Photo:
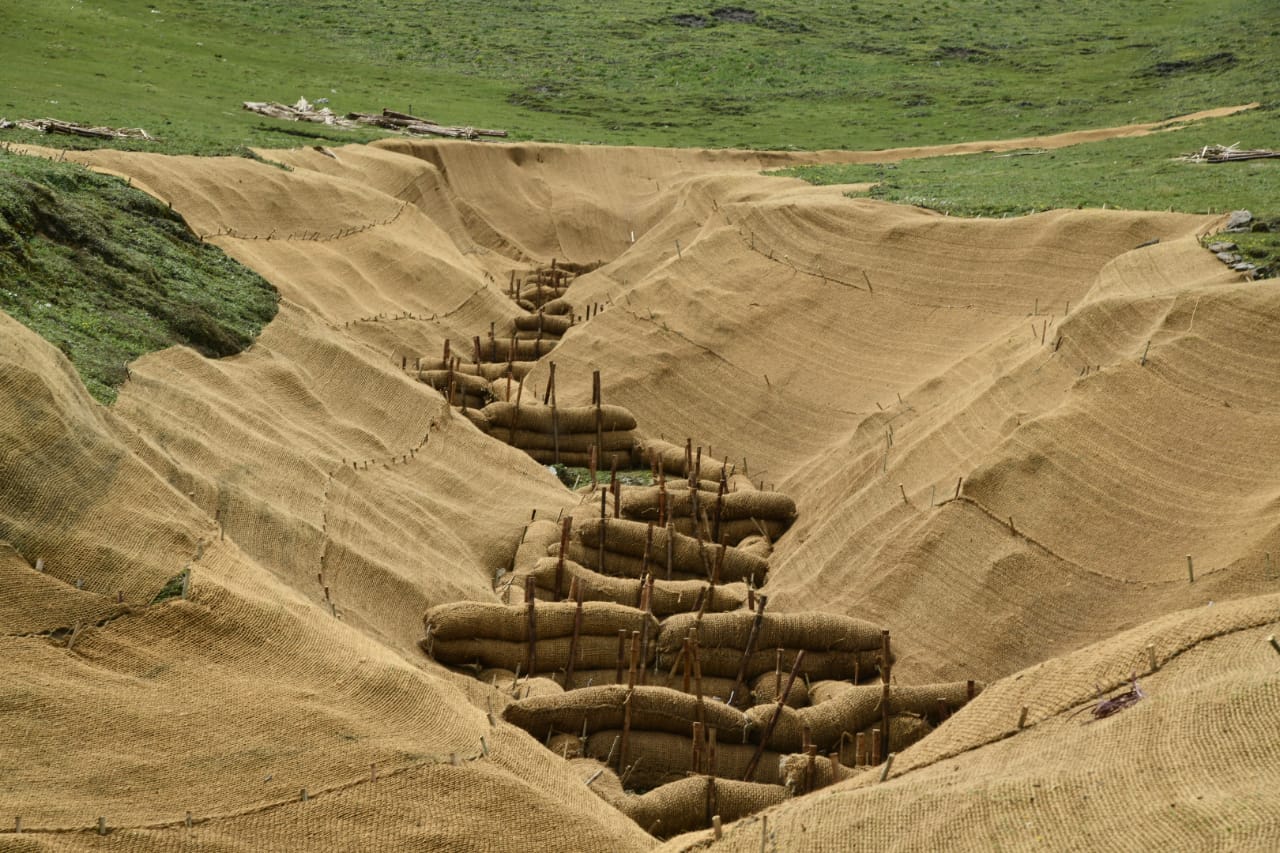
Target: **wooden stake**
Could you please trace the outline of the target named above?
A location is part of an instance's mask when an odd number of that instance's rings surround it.
[[[867,762],[867,751],[866,736],[864,732],[860,732],[855,735],[855,766],[865,766]]]
[[[658,479],[659,481],[658,504],[658,515],[657,524],[660,526],[666,526],[667,520],[667,494],[665,482],[665,469],[659,467]]]
[[[1147,644],[1146,649],[1148,657],[1150,672],[1155,673],[1158,669],[1158,664],[1154,644]]]
[[[560,549],[557,559],[553,600],[559,601],[562,597],[563,581],[565,566],[565,557],[569,540],[572,521],[571,517],[563,518]]]
[[[724,497],[727,486],[727,479],[722,469],[722,475],[719,482],[716,501],[714,508],[714,520],[712,530],[712,538],[713,542],[719,542],[721,538],[720,533]]]
[[[800,669],[805,655],[805,650],[799,650],[797,654],[791,670],[783,693],[777,699],[774,712],[766,726],[754,753],[744,773],[744,781],[751,782],[754,778],[759,762],[777,724],[782,714],[782,710]]]
[[[603,452],[603,425],[602,402],[602,393],[600,371],[596,369],[593,373],[593,386],[594,402],[596,407],[595,412],[596,444],[599,449]]]
[[[882,783],[886,781],[889,775],[895,757],[895,753],[889,752],[886,758],[885,764],[879,778],[879,782]]]
[[[631,633],[631,656],[629,666],[628,686],[629,690],[627,697],[624,703],[624,717],[620,750],[618,770],[621,773],[626,761],[631,723],[631,700],[634,695],[637,669],[637,660],[639,653],[640,636],[638,630]]]
[[[1146,344],[1144,351],[1140,360],[1140,366],[1145,366],[1146,361],[1149,350],[1151,343],[1150,339]]]
[[[696,701],[696,713],[698,721],[705,722],[705,713],[700,660],[700,644],[696,634],[692,637],[691,650],[693,667],[694,689]]]
[[[904,484],[899,483],[899,487],[905,505],[910,503],[905,492]]]
[[[525,668],[530,678],[536,674],[536,601],[535,597],[536,583],[533,575],[526,577],[525,592],[527,627],[527,646],[525,662]]]
[[[1193,560],[1191,555],[1187,555],[1186,558],[1188,575],[1190,583],[1194,583],[1195,577],[1194,575]]]
[[[607,492],[602,490],[600,494],[600,522],[598,552],[598,569],[601,573],[605,573],[605,557],[607,525]]]
[[[757,596],[759,604],[748,637],[733,688],[730,693],[728,703],[732,706],[735,698],[740,697],[740,692],[743,688],[749,659],[753,652],[763,622],[765,609],[767,604],[768,596],[764,594]]]
[[[547,390],[551,408],[553,447],[553,463],[560,464],[559,433],[558,408],[556,403],[555,386],[555,377],[556,363],[552,361],[549,368],[549,376]]]
[[[639,653],[639,682],[643,686],[646,682],[647,662],[647,649],[649,641],[649,621],[647,617],[643,622],[640,634]],[[648,616],[651,612],[652,582],[652,576],[642,576],[640,583],[641,600],[640,609]]]
[[[891,682],[891,654],[890,631],[885,628],[882,632],[881,659],[882,695],[881,704],[881,728],[886,752],[890,734],[891,704],[890,698]]]
[[[617,455],[611,455],[611,478],[610,491],[613,496],[614,511],[613,516],[615,519],[620,517],[620,484],[617,478]]]
[[[1021,730],[1025,727],[1029,709],[1025,705],[1021,707],[1017,728]]]
[[[1278,641],[1275,635],[1271,635],[1267,637],[1267,641],[1276,652],[1280,655],[1280,641]]]
[[[682,692],[687,694],[691,693],[692,657],[692,628],[689,635],[682,640],[683,676],[682,685]]]
[[[573,630],[570,641],[563,688],[567,690],[571,689],[583,619],[583,592],[581,584],[574,583],[574,596],[576,605]]]
[[[619,629],[618,634],[618,645],[615,684],[622,684],[625,661],[627,636],[628,636],[626,629]]]
[[[523,380],[517,388],[516,397],[513,413],[510,438],[510,444],[514,446],[519,425],[520,409],[522,398],[524,383]]]
[[[666,531],[666,579],[671,581],[673,572],[674,558],[674,539],[675,531],[673,522],[668,521]]]
[[[963,478],[961,476],[957,481],[955,492],[954,499],[959,499]]]
[[[720,815],[717,814],[712,816],[711,824],[714,840],[718,841],[722,839],[722,820]]]
[[[654,523],[649,521],[646,531],[646,538],[644,552],[642,558],[642,566],[641,571],[642,577],[649,572],[653,557],[652,552],[653,547]]]

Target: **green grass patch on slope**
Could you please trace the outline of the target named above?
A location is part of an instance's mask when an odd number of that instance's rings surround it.
[[[277,293],[267,282],[214,247],[200,242],[173,211],[119,179],[98,175],[78,165],[0,153],[0,308],[60,348],[77,368],[91,394],[103,403],[110,403],[126,376],[126,363],[146,353],[176,344],[187,345],[213,358],[243,351],[277,311]]]
[[[1018,136],[1152,120],[1249,100],[1280,101],[1273,57],[1280,54],[1280,7],[1272,0],[1221,0],[1208,18],[1203,3],[1185,0],[944,0],[940,2],[768,0],[730,7],[690,0],[626,0],[604,4],[582,0],[467,0],[426,4],[413,0],[235,0],[67,0],[51,4],[0,0],[1,114],[12,119],[51,116],[88,123],[144,127],[163,141],[129,145],[159,150],[226,153],[245,145],[283,146],[371,139],[380,134],[285,123],[242,112],[242,100],[328,99],[334,111],[408,109],[445,123],[508,128],[517,139],[681,146],[860,149]]]

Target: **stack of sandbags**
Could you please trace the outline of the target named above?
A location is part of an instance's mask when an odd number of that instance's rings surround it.
[[[543,602],[533,604],[533,644],[530,640],[529,606],[523,604],[507,605],[497,603],[459,602],[433,607],[425,616],[426,637],[420,644],[426,653],[441,663],[453,666],[475,666],[533,673],[566,670],[572,653],[575,669],[606,669],[616,666],[619,653],[619,632],[639,632],[646,637],[654,637],[659,626],[655,616],[632,607],[605,602],[585,602],[574,638],[577,607],[571,602]],[[644,653],[646,666],[652,662],[652,642]]]
[[[780,774],[784,785],[789,794],[803,794],[844,781],[857,775],[860,771],[841,762],[834,753],[830,757],[796,753],[783,756],[780,760]]]
[[[530,311],[536,311],[549,303],[561,300],[568,288],[567,276],[559,275],[560,271],[537,271],[528,275],[522,280],[517,282],[514,291],[514,297],[520,306]]]
[[[768,728],[772,718],[777,713],[767,745],[769,749],[782,753],[800,752],[806,745],[805,734],[807,728],[810,743],[823,753],[839,750],[847,742],[853,742],[859,733],[868,734],[879,726],[883,716],[883,684],[856,685],[850,684],[839,695],[807,707],[796,709],[784,706],[779,713],[776,704],[755,706],[745,711],[753,738]],[[891,684],[889,691],[890,738],[887,751],[898,751],[931,731],[928,716],[936,713],[939,701],[943,701],[953,710],[963,706],[969,699],[967,682],[904,686]],[[982,688],[975,684],[975,693]]]
[[[651,789],[682,779],[693,773],[701,772],[728,779],[742,779],[757,750],[757,745],[749,743],[719,741],[716,746],[714,767],[709,766],[705,753],[697,768],[694,764],[694,742],[691,735],[660,731],[630,731],[622,774],[627,789]],[[585,756],[603,761],[612,756],[611,763],[616,767],[621,741],[621,729],[605,729],[588,736],[585,751]],[[775,785],[781,784],[779,753],[765,749],[758,762],[753,782]]]
[[[552,678],[544,677],[529,677],[525,675],[518,675],[515,671],[499,668],[488,668],[480,671],[476,676],[478,680],[511,697],[512,701],[534,697],[563,694],[564,688]]]
[[[656,486],[624,490],[621,502],[621,514],[624,518],[646,522],[657,522],[661,517],[669,520],[678,532],[688,535],[700,535],[704,540],[734,545],[752,536],[759,536],[771,542],[788,529],[796,517],[796,507],[792,498],[777,492],[760,491],[739,485],[744,481],[735,480],[732,491],[718,483],[698,481],[693,489],[686,480],[675,480]]]
[[[518,340],[547,340],[558,341],[574,324],[572,314],[548,314],[544,309],[532,314],[513,317],[511,334]]]
[[[574,467],[587,467],[590,463],[590,449],[600,441],[604,449],[597,448],[597,464],[606,469],[615,457],[620,467],[630,467],[635,439],[636,419],[629,410],[615,405],[554,407],[526,401],[519,405],[511,402],[499,401],[485,406],[481,413],[489,425],[488,434],[499,440],[525,451],[537,461],[547,465],[555,462]]]
[[[641,578],[613,577],[599,573],[568,558],[562,562],[555,556],[542,558],[527,564],[522,554],[527,553],[523,544],[517,555],[517,568],[511,586],[518,592],[523,590],[524,578],[533,576],[536,587],[536,597],[542,600],[565,599],[575,581],[584,601],[608,601],[635,606],[641,601],[644,583]],[[655,577],[650,596],[650,609],[660,618],[697,609],[701,605],[710,585],[707,581],[687,580],[666,580]],[[705,605],[708,612],[734,610],[743,606],[747,599],[747,586],[742,583],[717,585]],[[555,588],[557,576],[562,583],[558,596]],[[558,551],[558,542],[552,542],[548,547]],[[536,546],[531,546],[528,551],[536,550]]]
[[[479,376],[490,381],[505,380],[509,369],[514,381],[521,381],[538,364],[534,361],[522,361],[479,364],[457,358],[451,358],[447,360],[438,360],[418,359],[417,364],[418,372],[447,371],[452,364],[455,373]]]
[[[482,376],[463,372],[453,369],[434,369],[432,370],[421,370],[416,374],[419,381],[429,385],[456,406],[471,409],[481,409],[492,401],[491,382]]]
[[[653,527],[651,533],[649,524],[624,518],[588,517],[578,525],[566,557],[608,575],[638,578],[646,572],[660,578],[670,578],[674,580],[698,580],[729,584],[747,582],[759,586],[765,582],[768,570],[768,560],[738,548],[715,546],[669,528]],[[623,490],[624,496],[634,490]]]
[[[695,721],[717,730],[719,739],[737,743],[744,743],[747,721],[742,712],[723,703],[706,701],[699,703],[695,696],[660,686],[607,685],[573,690],[562,694],[529,698],[508,705],[502,714],[507,721],[524,729],[537,739],[544,741],[554,732],[588,736],[603,730],[622,730],[629,714],[631,732],[658,731],[684,735],[690,733]]]
[[[533,572],[534,567],[547,557],[549,548],[559,543],[562,535],[562,522],[545,519],[534,519],[527,524],[516,549],[512,564],[512,574],[498,577],[495,582],[495,592],[506,593],[513,587],[522,601],[525,588],[525,577]],[[509,593],[502,596],[506,603],[511,603]],[[620,603],[628,604],[635,602],[621,601]]]
[[[766,673],[789,673],[799,651],[806,652],[797,675],[810,679],[856,680],[874,674],[881,650],[882,634],[878,626],[864,620],[827,613],[755,613],[744,610],[725,613],[679,614],[664,620],[657,638],[658,668],[671,667],[682,653],[684,639],[692,634],[697,638],[699,659],[703,674],[731,678],[744,677],[744,694],[748,684]]]
[[[700,447],[695,450],[690,441],[682,446],[657,438],[649,438],[639,443],[639,453],[647,464],[654,465],[667,475],[688,479],[696,471],[700,478],[717,479],[723,471],[727,476],[733,473],[732,466],[727,460],[715,459],[708,453],[703,455]]]
[[[620,768],[627,788],[651,788],[684,778],[690,772],[708,773],[740,780],[757,748],[748,741],[747,718],[742,712],[725,704],[663,687],[618,685],[574,690],[558,695],[535,697],[511,703],[503,712],[503,717],[564,755],[584,755]],[[756,781],[777,782],[777,756],[767,753]],[[700,732],[698,750],[694,750],[694,731]]]
[[[480,341],[478,349],[481,362],[506,364],[513,361],[534,361],[551,352],[556,346],[558,339],[547,338],[522,339],[513,337],[507,339],[495,338]]]
[[[723,825],[746,817],[783,802],[789,795],[787,789],[779,785],[744,782],[707,775],[697,775],[666,784],[640,795],[631,794],[612,804],[643,828],[658,838],[667,838],[680,834],[710,827],[714,816],[719,816]]]

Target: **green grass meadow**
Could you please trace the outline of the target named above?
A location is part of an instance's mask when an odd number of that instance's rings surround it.
[[[1189,0],[975,0],[752,3],[749,8],[682,2],[505,0],[423,3],[418,0],[154,0],[0,0],[0,64],[5,82],[0,115],[29,118],[47,115],[96,124],[142,126],[162,140],[159,149],[186,152],[227,151],[241,145],[298,145],[300,133],[335,139],[363,139],[374,135],[286,125],[240,111],[242,100],[328,99],[335,111],[407,109],[445,123],[507,128],[518,139],[637,145],[786,148],[871,148],[1024,135],[1156,120],[1209,107],[1259,100],[1277,102],[1276,57],[1280,55],[1280,7],[1272,0],[1227,0],[1210,6]]]

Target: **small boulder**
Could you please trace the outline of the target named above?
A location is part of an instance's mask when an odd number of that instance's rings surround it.
[[[1231,233],[1246,232],[1249,230],[1249,226],[1253,218],[1251,212],[1247,210],[1239,210],[1231,212],[1224,230]]]

